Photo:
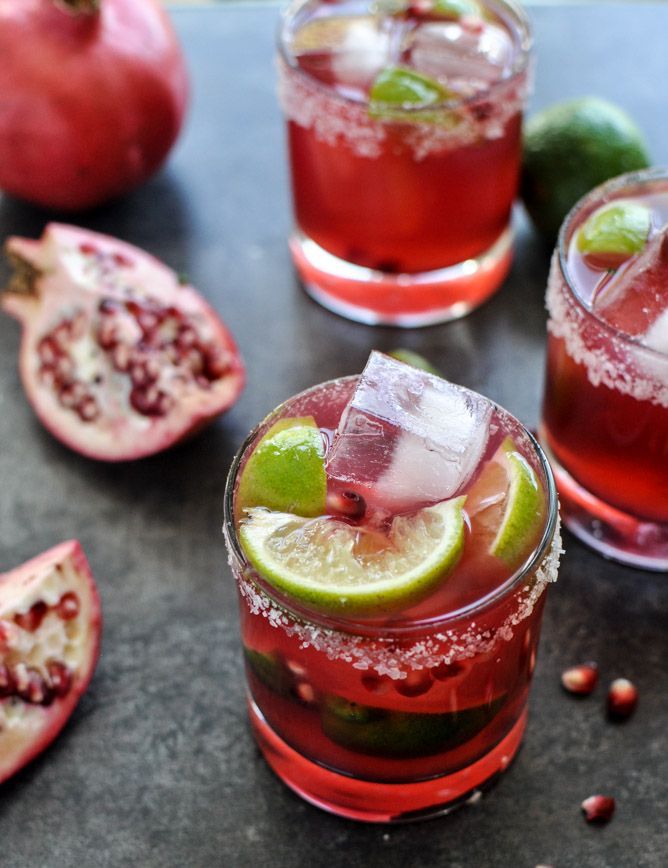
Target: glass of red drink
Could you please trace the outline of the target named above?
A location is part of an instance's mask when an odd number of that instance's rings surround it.
[[[557,479],[564,522],[574,534],[607,557],[635,566],[655,570],[668,570],[668,290],[668,172],[664,169],[652,169],[618,177],[587,194],[573,209],[562,226],[549,277],[547,303],[550,316],[546,384],[540,438],[550,458]]]
[[[370,324],[419,326],[464,316],[499,287],[510,266],[512,247],[511,210],[518,186],[522,112],[527,93],[531,38],[528,20],[521,8],[510,0],[334,0],[300,0],[289,7],[281,26],[279,52],[279,93],[286,120],[296,226],[289,242],[294,263],[306,291],[324,306],[345,317]]]
[[[253,431],[233,461],[226,492],[224,529],[232,571],[237,581],[251,725],[266,760],[284,782],[309,802],[342,816],[375,822],[393,822],[438,815],[473,797],[507,768],[519,747],[527,720],[527,704],[547,587],[556,577],[560,549],[556,493],[549,467],[536,441],[511,415],[476,394],[446,383],[460,405],[474,401],[481,408],[467,469],[456,481],[440,479],[441,494],[410,479],[411,437],[370,416],[351,420],[352,396],[359,393],[360,378],[352,377],[321,384],[285,402]],[[310,518],[288,516],[263,508],[243,509],[244,479],[255,453],[273,443],[272,432],[307,419],[320,432],[327,469],[327,496],[323,510],[310,509]],[[418,594],[399,596],[394,584],[389,591],[373,559],[379,554],[395,570],[397,549],[404,569],[411,556],[404,540],[427,540],[423,554],[429,560],[440,536],[423,515],[459,509],[462,521],[454,555]],[[277,581],[273,564],[259,561],[243,535],[255,521],[277,525],[270,545],[301,575],[298,593]],[[366,597],[339,598],[328,588],[326,605],[320,596],[319,571],[330,572],[332,559],[337,569],[363,583],[373,571],[380,581]],[[365,471],[354,475],[354,461],[370,455],[358,434],[369,435],[400,458],[388,474],[388,456],[376,452]],[[404,397],[411,402],[424,381],[407,381]],[[430,478],[438,477],[436,445],[430,452]],[[344,425],[356,440],[345,445],[339,440]],[[313,545],[323,545],[331,547],[313,558]],[[445,446],[462,451],[454,435]],[[445,490],[452,496],[433,506]],[[362,559],[362,570],[349,555]]]

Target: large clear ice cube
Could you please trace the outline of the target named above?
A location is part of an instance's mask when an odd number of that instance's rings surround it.
[[[487,402],[440,378],[409,366],[378,352],[373,351],[350,401],[342,414],[327,460],[327,474],[332,486],[355,491],[363,496],[372,509],[394,513],[407,511],[454,496],[465,486],[481,460],[488,440],[491,408]]]
[[[317,18],[300,29],[293,40],[291,50],[300,60],[300,65],[316,77],[330,83],[332,76],[340,88],[347,86],[365,91],[378,73],[388,62],[390,47],[390,31],[379,16],[334,16]]]
[[[488,22],[477,21],[473,24],[465,22],[433,22],[422,24],[414,30],[410,37],[407,56],[411,65],[422,73],[451,85],[457,92],[476,91],[502,78],[512,67],[515,51],[512,39],[508,32],[499,26]]]
[[[605,284],[603,288],[594,298],[593,307],[598,316],[627,334],[638,337],[640,341],[655,348],[656,338],[660,338],[663,327],[659,325],[654,330],[654,324],[668,308],[668,294],[665,289],[668,284],[668,225],[654,236],[639,255],[633,259]]]

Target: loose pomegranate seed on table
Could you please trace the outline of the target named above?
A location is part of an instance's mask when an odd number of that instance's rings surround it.
[[[606,823],[610,821],[614,813],[616,807],[616,803],[613,797],[597,794],[589,797],[582,802],[581,808],[584,813],[586,821],[590,823]]]
[[[596,663],[589,662],[568,668],[561,674],[561,681],[562,685],[566,691],[572,694],[580,696],[586,696],[591,694],[597,685],[598,679],[598,668]]]
[[[611,719],[620,721],[626,719],[631,716],[635,709],[638,701],[638,693],[637,689],[633,683],[627,679],[623,678],[618,678],[611,683],[608,690],[607,701],[607,707],[608,715]]]

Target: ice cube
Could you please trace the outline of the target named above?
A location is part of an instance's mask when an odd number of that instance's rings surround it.
[[[412,33],[407,51],[408,62],[419,72],[448,84],[458,91],[472,93],[500,79],[511,69],[515,53],[512,39],[508,32],[498,25],[480,20],[472,22],[465,20],[461,22],[431,22],[420,25]]]
[[[339,86],[348,86],[366,91],[380,69],[387,65],[390,47],[390,32],[377,16],[333,16],[312,20],[298,31],[291,46],[292,52],[299,57],[300,65],[312,74],[328,82],[332,79]]]
[[[382,28],[378,19],[372,16],[351,20],[342,44],[333,57],[332,66],[337,79],[342,84],[365,87],[369,85],[380,69],[386,65],[390,47],[390,33]]]
[[[668,306],[658,317],[653,323],[645,334],[641,338],[641,342],[649,348],[662,353],[668,356]]]
[[[485,450],[488,438],[491,406],[483,400],[440,378],[409,366],[378,352],[373,351],[350,401],[342,414],[327,461],[327,472],[330,482],[337,487],[351,489],[362,495],[371,508],[395,513],[404,512],[454,496],[464,487],[474,472]]]
[[[654,323],[668,307],[668,225],[652,238],[641,253],[619,269],[616,275],[606,282],[593,300],[593,309],[600,318],[629,335],[638,336],[645,342],[642,336],[648,336]]]

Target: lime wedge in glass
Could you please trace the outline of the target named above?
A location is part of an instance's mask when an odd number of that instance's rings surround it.
[[[369,113],[371,117],[381,120],[396,120],[404,122],[428,122],[453,123],[451,113],[440,110],[431,112],[420,111],[417,115],[409,110],[416,108],[423,109],[443,102],[454,95],[437,81],[412,69],[398,66],[390,66],[380,71],[372,84],[369,95]]]
[[[464,546],[465,529],[463,513],[464,497],[442,502],[409,515],[395,517],[388,532],[383,533],[351,525],[327,516],[312,519],[256,508],[247,510],[239,529],[240,542],[252,566],[275,588],[309,606],[325,613],[369,615],[395,612],[422,599],[453,570]]]
[[[433,7],[433,12],[442,17],[452,20],[458,20],[465,16],[476,17],[481,17],[481,9],[479,5],[471,0],[435,0]]]
[[[241,473],[237,495],[237,505],[239,509],[261,506],[282,512],[290,512],[300,516],[317,516],[325,512],[327,482],[324,465],[324,444],[318,427],[312,417],[282,418],[268,430],[249,457]]]
[[[651,230],[651,211],[635,201],[618,201],[603,206],[592,213],[578,231],[576,242],[578,250],[595,263],[603,267],[615,268],[645,247]]]
[[[413,367],[420,370],[423,370],[436,376],[441,376],[440,372],[423,356],[409,349],[399,348],[388,352],[389,356]]]
[[[528,555],[535,544],[542,522],[544,506],[543,492],[534,470],[518,450],[511,437],[507,437],[484,467],[467,496],[466,509],[471,521],[473,540],[482,541],[490,554],[512,567],[518,566]]]

